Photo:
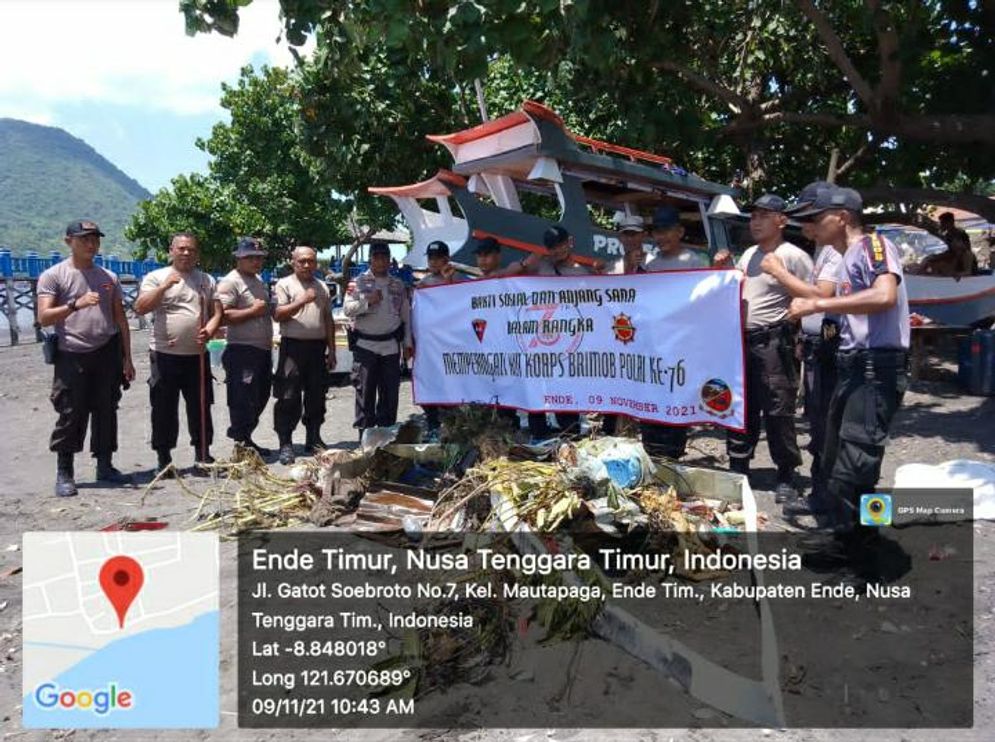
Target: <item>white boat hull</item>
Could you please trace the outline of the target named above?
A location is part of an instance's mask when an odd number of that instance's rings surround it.
[[[907,275],[905,278],[910,310],[938,322],[951,325],[970,325],[988,318],[995,318],[995,275],[975,276],[961,278]]]

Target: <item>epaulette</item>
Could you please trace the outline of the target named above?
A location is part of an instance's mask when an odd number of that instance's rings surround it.
[[[864,247],[872,272],[876,275],[881,275],[889,272],[886,253],[886,247],[880,235],[873,233],[864,242]]]

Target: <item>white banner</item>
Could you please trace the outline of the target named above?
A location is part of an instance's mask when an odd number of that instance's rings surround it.
[[[478,280],[416,289],[413,310],[416,352],[413,370],[415,401],[419,404],[453,404],[477,402],[530,411],[619,413],[647,421],[677,425],[712,423],[736,430],[744,429],[744,357],[741,317],[739,270],[696,270],[679,272],[579,277],[522,277]]]

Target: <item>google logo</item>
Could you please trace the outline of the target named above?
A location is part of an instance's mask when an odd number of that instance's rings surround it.
[[[132,708],[134,700],[132,692],[128,690],[119,690],[115,683],[111,683],[108,688],[95,691],[61,689],[55,683],[45,683],[38,686],[34,693],[34,699],[37,705],[44,709],[52,709],[57,708],[67,710],[79,709],[86,710],[92,710],[99,715],[103,715],[115,710],[127,710]]]

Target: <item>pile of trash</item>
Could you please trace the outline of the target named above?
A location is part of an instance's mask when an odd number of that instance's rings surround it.
[[[710,482],[692,481],[691,470],[663,459],[652,459],[636,439],[597,435],[570,441],[552,439],[533,446],[516,440],[509,425],[490,408],[468,405],[449,412],[437,442],[424,442],[424,432],[416,419],[391,427],[367,429],[357,450],[329,450],[298,463],[284,476],[277,475],[253,454],[211,466],[213,483],[204,494],[189,493],[200,501],[194,517],[194,530],[218,530],[227,537],[251,530],[307,526],[341,528],[361,532],[402,532],[415,540],[430,532],[485,532],[499,529],[494,516],[500,506],[512,507],[518,520],[533,532],[550,533],[564,528],[573,533],[619,538],[639,534],[679,534],[671,546],[708,552],[722,543],[722,535],[751,527],[740,498],[707,491]]]

